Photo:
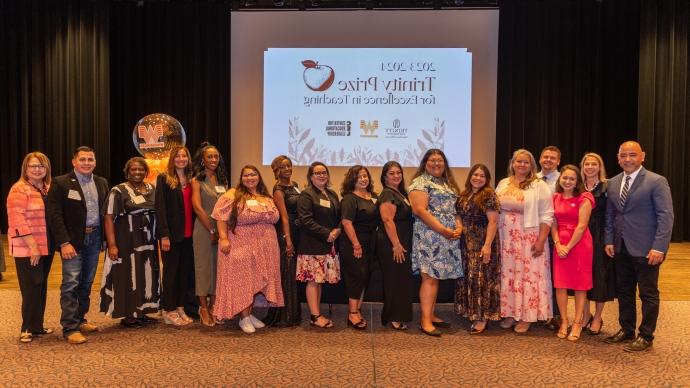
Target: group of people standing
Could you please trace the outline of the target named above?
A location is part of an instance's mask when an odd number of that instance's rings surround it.
[[[54,249],[59,247],[63,262],[61,297],[63,335],[71,343],[85,343],[84,334],[99,329],[85,318],[103,236],[107,246],[99,310],[130,328],[150,323],[148,314],[161,310],[164,323],[182,327],[194,321],[185,312],[192,288],[202,325],[211,326],[239,315],[239,327],[248,334],[267,326],[298,326],[301,317],[296,282],[305,282],[311,326],[328,329],[336,324],[320,312],[322,285],[344,281],[348,302],[347,326],[360,331],[369,327],[361,309],[373,261],[378,261],[383,277],[384,301],[381,322],[396,330],[405,330],[412,319],[413,274],[420,273],[420,331],[438,337],[451,325],[434,314],[440,279],[456,279],[455,311],[472,322],[471,335],[485,332],[489,321],[501,321],[500,326],[523,334],[538,320],[555,326],[559,338],[577,341],[584,330],[594,335],[601,332],[603,303],[619,297],[621,331],[606,340],[615,343],[634,340],[625,350],[645,350],[651,346],[658,309],[658,268],[668,248],[674,215],[667,180],[641,167],[645,155],[637,142],[626,142],[619,148],[618,159],[624,172],[608,181],[600,155],[586,153],[579,166],[567,165],[558,170],[560,151],[551,145],[539,155],[540,173],[534,156],[524,148],[514,152],[506,177],[492,189],[490,171],[483,163],[472,166],[463,187],[456,183],[444,153],[438,149],[428,150],[407,187],[401,165],[393,160],[384,164],[380,178],[382,190],[376,194],[373,177],[364,165],[349,168],[339,194],[331,188],[329,168],[321,161],[310,164],[303,189],[292,178],[292,160],[281,154],[271,165],[276,180],[271,193],[255,166],[242,166],[238,183],[230,189],[224,163],[216,147],[204,143],[194,156],[183,146],[170,151],[167,172],[158,176],[155,186],[144,181],[149,172],[144,158],[131,158],[123,169],[126,181],[109,190],[106,180],[94,175],[95,151],[85,146],[76,150],[72,161],[75,171],[51,180],[49,158],[37,152],[26,155],[21,176],[8,195],[9,238],[23,296],[21,342],[30,342],[34,336],[53,332],[43,326],[47,277]],[[635,337],[635,288],[639,285],[644,319]],[[568,289],[575,294],[575,318],[569,322],[567,310]],[[252,314],[254,303],[270,307],[262,321]],[[161,278],[158,256],[159,244],[163,263]],[[592,314],[589,301],[596,303]]]

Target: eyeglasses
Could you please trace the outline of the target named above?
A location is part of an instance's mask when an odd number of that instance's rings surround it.
[[[27,168],[30,169],[45,169],[46,167],[42,165],[27,165]]]
[[[328,176],[328,172],[324,171],[319,171],[321,172],[313,172],[313,175],[318,176]]]

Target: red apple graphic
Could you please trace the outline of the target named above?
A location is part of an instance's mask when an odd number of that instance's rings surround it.
[[[305,68],[303,74],[303,78],[306,85],[311,90],[320,92],[328,89],[333,83],[335,74],[332,67],[325,65],[320,65],[316,62],[312,60],[301,61]]]

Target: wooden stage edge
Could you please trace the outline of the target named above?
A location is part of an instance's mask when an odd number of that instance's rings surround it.
[[[682,243],[672,243],[667,258],[661,268],[659,286],[662,300],[677,301],[690,301],[690,242],[684,242]],[[5,254],[6,270],[3,274],[3,279],[0,283],[0,290],[18,290],[18,285],[14,260],[8,253],[7,244],[7,235],[1,235],[0,240]],[[49,289],[58,289],[61,281],[61,261],[58,254],[54,259],[49,279]],[[101,281],[103,256],[101,256],[100,264],[94,282],[94,289],[99,289]]]

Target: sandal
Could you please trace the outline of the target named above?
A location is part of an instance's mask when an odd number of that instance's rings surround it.
[[[588,335],[599,335],[603,326],[603,319],[601,319],[599,327],[599,329],[595,331],[591,329],[591,323],[587,329],[586,327],[586,331]]]
[[[364,320],[360,318],[360,320],[356,322],[353,323],[349,318],[349,316],[348,315],[347,321],[347,325],[348,327],[352,327],[357,330],[364,330],[367,328],[367,324]],[[360,312],[358,311],[351,311],[350,310],[349,315],[360,314]]]
[[[406,324],[399,322],[390,322],[390,327],[395,330],[402,331],[408,330],[408,326]],[[397,327],[396,325],[397,323]]]
[[[568,329],[569,329],[567,320],[563,319],[562,321],[561,319],[561,324],[559,329],[557,333],[557,337],[561,339],[565,339],[568,335]]]
[[[574,322],[571,329],[570,333],[567,338],[569,341],[573,342],[578,341],[582,332],[582,321],[578,321],[580,322]],[[575,330],[576,326],[579,326],[579,330],[576,335]]]
[[[333,322],[331,320],[324,317],[320,314],[316,315],[311,314],[313,315],[310,315],[310,322],[311,326],[319,327],[320,328],[333,328],[334,326]],[[317,323],[322,316],[325,320],[326,318],[326,323],[321,325],[317,324]]]
[[[31,332],[25,331],[26,332],[21,332],[19,341],[22,343],[28,343],[32,342],[33,338],[33,336]]]
[[[471,335],[475,335],[483,333],[486,329],[488,325],[488,322],[484,321],[475,321],[471,326],[470,333]],[[481,329],[477,329],[478,323],[480,323],[481,322],[485,323]]]
[[[198,313],[200,317],[201,322],[204,326],[211,327],[215,326],[215,320],[214,318],[210,316],[210,313],[208,308],[199,307],[199,309]]]

